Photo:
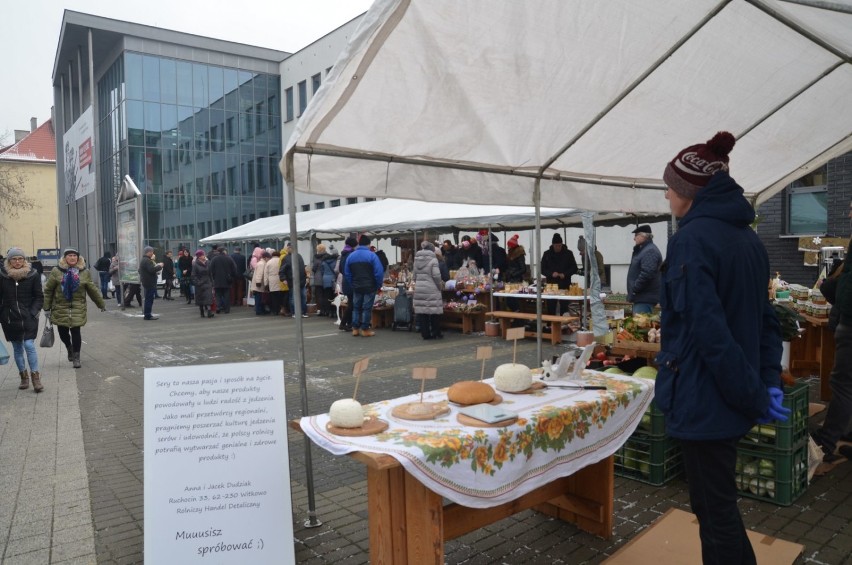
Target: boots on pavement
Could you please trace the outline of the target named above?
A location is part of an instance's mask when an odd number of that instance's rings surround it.
[[[80,353],[81,352],[74,352],[73,355],[73,366],[76,370],[76,368],[81,368]]]
[[[29,375],[28,371],[24,370],[25,371],[20,371],[20,377],[21,381],[18,389],[25,390],[29,388]],[[35,373],[34,376],[35,379]]]
[[[40,380],[40,373],[37,371],[33,371],[31,374],[33,388],[36,393],[41,393],[44,389],[44,387]]]

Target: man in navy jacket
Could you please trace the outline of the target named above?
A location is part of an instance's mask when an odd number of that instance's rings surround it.
[[[358,246],[346,259],[344,267],[344,276],[353,293],[352,308],[352,335],[368,337],[375,335],[371,327],[372,309],[376,294],[381,288],[383,282],[384,270],[378,257],[370,248],[370,238],[366,235],[361,235],[358,242]]]
[[[680,440],[688,481],[692,509],[699,519],[703,564],[753,564],[756,560],[738,509],[735,468],[738,441],[757,423],[786,419],[789,410],[783,407],[780,374],[781,343],[780,326],[768,298],[769,264],[767,252],[750,226],[755,215],[740,186],[728,175],[728,154],[736,142],[732,134],[720,131],[709,142],[685,148],[667,165],[663,177],[668,188],[666,194],[673,215],[680,218],[677,231],[669,241],[662,276],[661,352],[656,356],[659,367],[655,393],[656,404],[665,413],[667,434]]]

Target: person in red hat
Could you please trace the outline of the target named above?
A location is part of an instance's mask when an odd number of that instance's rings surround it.
[[[756,424],[788,419],[789,409],[782,406],[780,326],[766,291],[770,273],[768,254],[751,226],[756,213],[729,172],[729,154],[736,142],[732,133],[718,132],[710,141],[683,149],[666,166],[663,175],[672,214],[679,219],[677,232],[668,241],[666,260],[662,270],[661,315],[661,350],[656,359],[659,369],[655,389],[655,402],[665,415],[666,433],[680,441],[692,509],[698,518],[703,564],[755,564],[755,556],[737,506],[736,462],[738,441]],[[743,476],[744,483],[754,478]]]
[[[507,241],[507,249],[508,247],[505,280],[506,283],[523,283],[526,274],[525,248],[519,244],[519,234],[515,234]],[[506,304],[509,311],[520,312],[519,300],[516,298],[506,298]]]

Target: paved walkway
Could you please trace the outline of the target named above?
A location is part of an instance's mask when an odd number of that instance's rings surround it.
[[[42,380],[46,390],[36,395],[31,387],[24,391],[18,390],[19,376],[13,359],[0,369],[0,488],[0,560],[4,565],[49,563],[74,564],[96,564],[94,535],[76,376],[57,337],[57,345],[50,349],[39,349]]]
[[[234,308],[232,314],[201,320],[197,309],[179,302],[156,302],[155,309],[163,318],[155,322],[142,322],[138,308],[121,313],[112,301],[106,314],[90,308],[89,323],[83,330],[83,369],[73,371],[60,344],[42,353],[44,394],[17,390],[18,376],[13,362],[0,368],[0,483],[0,548],[0,563],[85,563],[114,564],[143,563],[143,449],[142,412],[144,367],[284,359],[288,419],[301,415],[293,319],[256,317],[250,308]],[[352,362],[368,354],[372,361],[360,384],[359,395],[366,402],[411,393],[410,366],[438,366],[437,387],[479,375],[479,363],[474,358],[475,347],[489,341],[495,348],[495,364],[511,360],[511,347],[506,342],[448,332],[445,340],[424,342],[414,332],[378,330],[376,338],[356,338],[336,330],[327,318],[305,320],[305,342],[311,413],[326,411],[333,400],[351,393]],[[617,477],[615,491],[615,529],[611,540],[603,540],[530,510],[446,543],[446,563],[600,563],[671,507],[689,509],[684,481],[678,479],[661,488]],[[347,457],[334,457],[316,448],[312,449],[317,511],[323,526],[311,529],[303,527],[307,514],[303,436],[290,431],[290,459],[297,561],[306,564],[368,563],[369,550],[364,466]],[[788,508],[743,498],[740,504],[748,528],[805,545],[804,564],[852,565],[852,464],[845,463],[812,483],[807,492]],[[518,360],[530,364],[536,345],[528,340],[518,346]]]

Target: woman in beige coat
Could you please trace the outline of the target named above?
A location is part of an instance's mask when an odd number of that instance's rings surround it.
[[[251,289],[253,293],[255,305],[255,311],[256,315],[264,315],[268,314],[265,307],[264,302],[268,301],[268,294],[269,282],[266,269],[266,264],[272,256],[268,251],[263,251],[260,258],[255,267],[254,274],[251,283]]]
[[[279,315],[281,309],[284,292],[278,274],[280,266],[280,252],[271,249],[271,257],[266,263],[265,268],[269,291],[269,304],[270,314],[275,315]]]

